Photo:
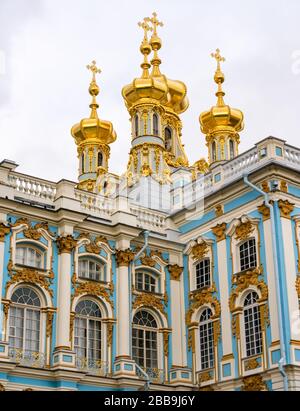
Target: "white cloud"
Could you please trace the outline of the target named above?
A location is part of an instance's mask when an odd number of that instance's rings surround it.
[[[209,56],[218,46],[227,59],[224,63],[226,102],[245,111],[245,131],[241,133],[241,150],[246,150],[260,139],[272,134],[287,140],[292,145],[298,145],[298,124],[300,75],[292,71],[293,53],[300,48],[300,31],[298,21],[300,6],[299,0],[279,1],[235,1],[163,0],[132,0],[128,1],[80,0],[1,0],[0,8],[0,50],[5,52],[7,73],[0,77],[0,118],[1,158],[9,158],[20,163],[20,171],[53,180],[64,178],[77,180],[76,148],[70,133],[72,125],[89,114],[89,96],[87,91],[90,78],[85,66],[94,58],[102,69],[99,79],[101,90],[99,98],[101,118],[112,121],[119,138],[111,147],[110,171],[121,173],[125,170],[130,148],[130,131],[129,118],[121,94],[121,88],[141,73],[139,46],[142,34],[136,23],[155,9],[166,25],[159,30],[163,45],[160,55],[163,62],[161,69],[168,77],[184,81],[188,87],[190,107],[183,115],[183,141],[191,163],[206,154],[206,147],[199,126],[198,115],[215,103],[214,62]]]

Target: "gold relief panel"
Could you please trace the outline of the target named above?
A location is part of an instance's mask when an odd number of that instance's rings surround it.
[[[217,204],[219,205],[216,205],[215,209],[216,217],[221,217],[224,213],[223,207],[222,204]]]
[[[300,275],[297,275],[296,279],[296,283],[295,284],[298,297],[300,300]]]
[[[235,338],[240,339],[240,316],[236,313],[232,315],[232,333]]]
[[[201,244],[197,244],[193,246],[191,251],[193,259],[196,260],[200,260],[204,258],[208,252],[208,247],[207,243],[203,242]]]
[[[162,252],[158,250],[151,250],[150,252],[150,256],[152,257],[156,256],[162,260],[162,261],[167,262],[169,261],[165,259],[164,258]]]
[[[254,286],[260,290],[261,294],[260,302],[267,301],[268,299],[268,288],[265,282],[259,278],[262,274],[262,268],[256,268],[251,270],[233,275],[232,280],[233,289],[230,296],[229,301],[229,306],[232,313],[236,308],[236,300],[241,293],[249,287]]]
[[[75,287],[75,291],[71,298],[72,302],[74,298],[83,294],[86,294],[98,297],[101,297],[110,304],[113,309],[113,303],[110,298],[110,296],[106,289],[100,284],[92,281],[86,281],[79,284]]]
[[[156,261],[150,256],[151,257],[147,256],[143,256],[145,257],[140,258],[142,265],[148,266],[152,268],[155,267],[156,263]]]
[[[217,242],[221,241],[226,239],[226,232],[225,234],[226,228],[226,223],[221,223],[223,224],[219,224],[214,227],[212,227],[212,231],[213,233],[216,237]]]
[[[213,379],[214,378],[214,374],[213,371],[205,371],[207,372],[203,372],[198,375],[198,380],[200,385],[201,384],[207,382]]]
[[[5,236],[9,234],[10,232],[10,227],[7,227],[4,223],[0,223],[0,242],[4,242],[5,238]]]
[[[54,309],[48,309],[50,308],[46,309],[47,318],[46,321],[46,336],[47,338],[51,337],[52,333],[53,322],[54,314],[56,310]]]
[[[245,362],[245,371],[249,371],[259,368],[261,365],[258,359],[259,358],[254,358],[252,359],[251,359]]]
[[[261,375],[255,375],[251,376],[245,377],[243,379],[243,384],[241,390],[244,391],[268,391],[266,384],[263,380]]]
[[[117,266],[124,266],[128,267],[133,260],[134,259],[134,255],[133,251],[128,248],[129,249],[123,250],[116,250],[116,258]]]
[[[247,239],[250,237],[254,230],[254,228],[253,224],[249,221],[242,223],[238,226],[236,227],[235,232],[235,239],[239,241],[242,241]]]
[[[7,322],[9,312],[9,308],[11,303],[10,300],[2,299],[3,311],[5,319]]]
[[[288,186],[286,181],[282,180],[280,182],[280,191],[287,193],[288,191]]]
[[[18,269],[18,271],[13,271],[9,272],[9,274],[11,278],[6,284],[6,294],[8,289],[12,284],[14,284],[20,282],[25,282],[38,285],[48,291],[52,299],[53,295],[53,291],[50,287],[52,283],[53,279],[53,278],[45,276],[44,274],[39,274],[36,270],[28,268],[24,268],[22,269]]]
[[[72,235],[68,235],[66,236],[59,236],[56,240],[57,245],[59,254],[66,253],[70,253],[73,251],[77,244],[77,242]]]
[[[291,217],[290,215],[291,213],[294,209],[294,204],[290,203],[288,200],[284,200],[280,199],[278,202],[278,206],[280,210],[280,213],[281,217],[290,219]]]
[[[261,183],[261,187],[264,192],[269,193],[270,191],[269,185],[268,181],[264,181]]]
[[[71,312],[70,315],[70,327],[69,336],[69,340],[71,343],[73,339],[74,325],[75,317],[76,313],[75,312]]]
[[[160,299],[156,296],[152,294],[148,293],[139,293],[141,294],[137,295],[133,303],[133,309],[136,309],[140,307],[145,307],[154,308],[161,312],[163,315],[167,317],[163,304]]]
[[[211,318],[214,319],[220,317],[221,311],[221,307],[220,303],[217,298],[212,295],[216,290],[212,287],[213,288],[208,288],[194,292],[190,293],[191,304],[189,309],[186,315],[186,322],[187,326],[190,326],[192,317],[195,311],[201,307],[205,305],[212,306],[214,310],[214,316]]]
[[[172,330],[168,328],[164,328],[159,330],[163,335],[163,342],[164,356],[166,356],[166,358],[169,354],[169,334],[170,334]]]
[[[168,265],[167,267],[170,274],[171,280],[180,281],[180,278],[183,271],[183,267],[180,266],[176,264],[172,265]]]

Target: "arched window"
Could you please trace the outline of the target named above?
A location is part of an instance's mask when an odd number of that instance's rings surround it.
[[[210,259],[207,258],[200,261],[196,264],[196,288],[199,289],[210,286],[211,284],[210,263]]]
[[[172,131],[170,127],[166,127],[164,131],[165,139],[165,149],[168,151],[170,151],[172,146]]]
[[[254,355],[261,354],[262,352],[262,335],[259,305],[258,307],[257,300],[260,298],[256,292],[250,292],[246,297],[244,303],[244,317],[245,339],[245,343],[246,353],[247,357]]]
[[[135,116],[135,136],[137,137],[139,134],[139,118],[137,114]]]
[[[22,358],[30,358],[33,353],[38,353],[40,349],[41,311],[41,302],[39,296],[31,287],[24,286],[19,288],[12,294],[11,301],[12,303],[9,310],[9,346],[12,356],[15,356],[17,350],[22,350]]]
[[[101,167],[103,164],[103,156],[102,152],[98,152],[98,160],[97,158],[98,162],[97,160],[98,167]]]
[[[157,324],[153,316],[149,312],[145,311],[139,311],[134,317],[133,321],[132,338],[132,346],[133,358],[139,366],[145,369],[158,369],[158,350],[157,346],[158,342],[158,330]]]
[[[214,367],[214,347],[213,326],[213,322],[211,321],[212,313],[211,309],[207,308],[201,313],[199,324],[200,346],[200,369],[203,370]]]
[[[102,329],[101,316],[101,312],[99,306],[94,301],[88,300],[82,300],[77,305],[75,309],[75,321],[74,344],[74,348],[76,355],[76,363],[77,367],[82,368],[87,367],[87,368],[95,366],[95,362],[101,360],[101,334]]]
[[[85,157],[84,153],[82,153],[81,158],[81,162],[82,174],[85,173]]]
[[[153,133],[154,135],[158,135],[159,134],[158,123],[158,116],[155,112],[153,115]]]
[[[136,273],[135,282],[135,286],[137,290],[142,291],[155,292],[156,290],[156,278],[151,274],[147,272],[138,272]]]
[[[255,268],[257,265],[256,244],[255,240],[256,239],[252,238],[244,242],[239,246],[240,258],[240,270],[242,271],[246,270],[250,268]]]
[[[83,257],[79,259],[79,271],[78,273],[80,278],[81,278],[98,281],[104,281],[104,265],[99,259]]]
[[[229,143],[230,159],[233,159],[234,157],[234,143],[230,138]]]
[[[216,144],[214,141],[212,144],[212,160],[213,162],[216,161]]]
[[[16,248],[16,263],[22,265],[24,265],[40,269],[44,269],[44,253],[40,250],[35,247],[29,245],[19,244]]]

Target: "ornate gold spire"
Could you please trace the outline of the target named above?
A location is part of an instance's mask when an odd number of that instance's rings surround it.
[[[217,93],[216,91],[217,101],[216,106],[214,106],[208,111],[201,113],[199,118],[201,130],[206,136],[206,140],[209,151],[209,163],[211,164],[216,162],[229,160],[238,155],[239,133],[244,128],[243,119],[243,114],[240,110],[231,108],[229,105],[226,105],[223,98],[225,94],[222,88],[225,77],[221,69],[221,62],[225,62],[225,58],[220,54],[220,50],[217,48],[215,53],[211,53],[211,55],[217,62],[217,67],[214,76],[214,80],[218,86]]]
[[[151,75],[154,77],[158,77],[162,75],[161,74],[159,67],[161,63],[161,61],[159,57],[158,56],[158,50],[161,48],[162,44],[161,39],[158,37],[157,32],[157,28],[158,26],[163,27],[163,22],[160,22],[157,18],[157,14],[158,13],[154,12],[152,14],[152,18],[149,17],[145,18],[145,21],[152,23],[153,29],[153,33],[150,40],[150,43],[154,53],[153,60],[152,58],[151,63],[153,67]]]
[[[136,78],[122,89],[122,95],[131,118],[132,144],[127,170],[128,184],[133,185],[142,177],[150,176],[161,183],[170,183],[170,167],[188,166],[188,161],[181,140],[181,130],[182,126],[179,114],[185,111],[188,106],[187,92],[185,84],[179,81],[169,80],[160,70],[161,61],[157,54],[162,44],[157,32],[158,28],[164,26],[154,11],[151,17],[146,17],[137,25],[144,30],[144,36],[140,48],[144,58],[141,65],[142,71],[141,77]],[[151,51],[154,56],[149,64]],[[151,39],[148,38],[149,32],[152,32]]]
[[[90,105],[91,111],[92,109],[90,117],[93,118],[98,118],[97,110],[99,106],[96,100],[96,97],[99,93],[100,89],[96,82],[96,74],[100,74],[101,73],[101,69],[96,67],[96,62],[97,61],[93,60],[91,65],[87,65],[86,68],[92,72],[92,79],[89,88],[89,92],[92,97],[92,101]]]
[[[108,172],[108,162],[110,150],[109,144],[115,141],[117,137],[111,122],[99,119],[97,111],[99,107],[96,98],[101,90],[96,81],[96,75],[102,71],[96,65],[96,61],[92,61],[91,65],[87,65],[87,69],[91,71],[92,77],[89,87],[89,92],[92,97],[92,101],[89,106],[91,109],[90,117],[83,119],[72,127],[71,133],[75,140],[76,145],[78,146],[79,168],[79,188],[85,189],[91,191],[95,191],[97,177]]]
[[[224,106],[225,104],[223,98],[225,94],[222,89],[222,82],[223,84],[225,78],[223,73],[221,70],[220,63],[221,61],[225,62],[225,58],[220,55],[220,50],[216,48],[216,53],[211,53],[211,56],[216,59],[217,63],[217,68],[214,77],[214,79],[218,86],[218,90],[216,93],[217,98],[218,96],[217,106]]]
[[[148,31],[152,31],[153,30],[148,24],[145,18],[143,22],[139,22],[138,25],[140,27],[144,30],[144,37],[140,47],[140,50],[144,57],[144,61],[141,65],[142,70],[143,68],[142,78],[149,78],[149,69],[151,65],[148,60],[148,57],[151,52],[151,47],[149,43],[148,36]]]

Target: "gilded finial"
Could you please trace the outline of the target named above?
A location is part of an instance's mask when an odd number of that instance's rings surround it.
[[[141,63],[141,67],[143,70],[142,78],[149,78],[149,69],[151,66],[149,62],[148,61],[148,56],[151,52],[151,47],[149,43],[148,36],[148,31],[153,31],[152,27],[150,27],[145,18],[143,22],[139,22],[138,25],[140,27],[144,30],[144,37],[142,42],[140,48],[141,53],[144,55],[144,60],[142,64]]]
[[[218,98],[217,106],[221,106],[225,105],[223,98],[225,94],[222,89],[222,82],[223,84],[225,78],[220,65],[221,62],[225,62],[225,58],[220,54],[220,50],[217,48],[215,53],[211,53],[211,57],[213,57],[217,62],[217,68],[214,76],[214,80],[218,85],[218,90],[216,94]]]
[[[161,61],[158,56],[158,50],[161,48],[162,44],[161,39],[158,37],[157,32],[157,28],[158,26],[163,27],[163,22],[159,21],[157,18],[157,13],[153,11],[151,19],[150,17],[145,18],[145,21],[151,23],[153,27],[153,33],[151,37],[150,43],[154,53],[153,59],[151,61],[152,66],[153,64],[152,76],[156,77],[161,75],[160,71],[159,66],[161,63]]]
[[[87,65],[86,68],[92,72],[92,79],[89,88],[89,92],[92,97],[92,102],[90,105],[91,111],[92,109],[90,117],[92,118],[96,118],[98,117],[97,112],[97,108],[98,110],[99,106],[96,100],[96,96],[98,95],[100,90],[99,87],[96,82],[96,74],[97,74],[101,73],[101,69],[96,66],[96,62],[97,61],[93,60],[91,65]]]
[[[163,27],[163,22],[160,22],[157,18],[157,13],[155,12],[152,13],[152,18],[147,18],[144,20],[151,22],[153,26],[153,36],[157,36],[157,28],[158,26]]]

